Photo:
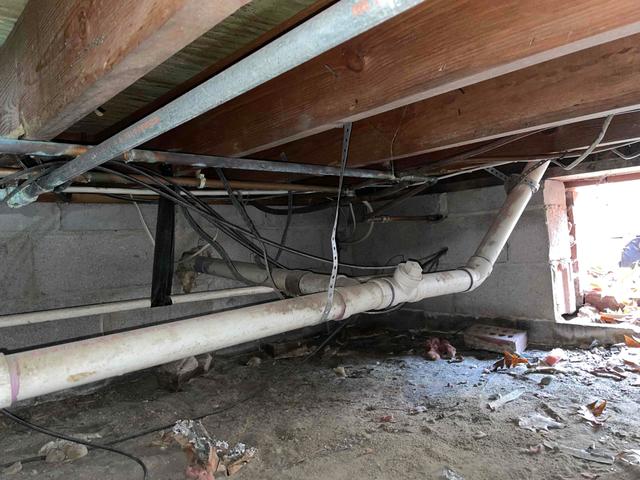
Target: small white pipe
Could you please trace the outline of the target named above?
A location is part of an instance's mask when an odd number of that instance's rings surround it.
[[[323,322],[323,311],[327,295],[323,292],[314,294],[252,306],[80,341],[8,355],[0,355],[0,407],[6,407],[18,401],[151,367],[189,356],[213,351]],[[454,271],[422,274],[422,268],[414,261],[399,265],[392,277],[375,279],[363,284],[337,288],[328,320],[341,320],[358,313],[383,309],[405,302],[472,290],[482,283],[491,272],[492,267],[533,193],[529,185],[522,183],[513,188],[499,214],[478,248],[465,267]],[[528,180],[539,183],[548,165],[548,161],[528,175]]]
[[[151,300],[146,298],[132,300],[111,302],[105,303],[39,311],[12,314],[0,316],[0,328],[82,317],[87,316],[127,311],[151,307]],[[250,286],[212,291],[175,295],[171,296],[172,304],[182,304],[243,296],[264,294],[274,292],[272,288],[264,286]]]

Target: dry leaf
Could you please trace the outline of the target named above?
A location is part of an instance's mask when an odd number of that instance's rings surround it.
[[[603,424],[604,420],[599,418],[603,413],[607,403],[604,399],[602,402],[597,401],[592,403],[585,406],[581,406],[579,410],[580,416],[586,420],[594,426],[598,427]]]
[[[606,409],[607,402],[606,400],[600,401],[602,402],[596,401],[587,405],[587,408],[592,412],[594,416],[598,417],[599,416],[603,414],[605,407]]]
[[[503,354],[503,358],[496,362],[493,366],[494,371],[500,368],[512,368],[520,364],[527,364],[529,363],[527,359],[518,355],[519,354],[512,353],[505,351]]]
[[[625,343],[628,347],[635,348],[640,348],[640,339],[637,338],[633,336],[629,336],[625,335],[624,338],[625,339]]]

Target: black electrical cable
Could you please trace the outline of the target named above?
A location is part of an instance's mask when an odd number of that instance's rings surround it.
[[[181,207],[183,215],[189,224],[200,237],[214,248],[221,258],[225,263],[236,280],[237,280],[248,285],[256,285],[256,283],[248,279],[241,274],[223,247],[200,226],[191,215],[187,209],[183,207]]]
[[[216,172],[223,184],[234,207],[249,229],[259,241],[262,251],[262,255],[264,262],[264,267],[271,285],[275,290],[277,294],[281,299],[284,298],[282,294],[277,287],[273,278],[271,270],[270,259],[266,250],[266,246],[255,225],[249,216],[244,206],[239,199],[229,183],[222,169],[218,168],[217,167]]]
[[[281,245],[284,245],[286,241],[293,214],[293,194],[290,190],[288,193],[287,212],[287,216],[280,242]],[[278,261],[282,253],[282,247],[279,247],[277,252],[275,256],[275,260]]]
[[[194,420],[198,420],[224,412],[235,408],[255,398],[265,391],[264,386],[260,386],[244,397],[234,402],[230,402],[229,404],[200,415],[191,418]],[[143,436],[147,435],[171,428],[175,425],[175,421],[171,423],[154,427],[108,442],[104,445],[98,445],[91,443],[90,447],[98,449],[115,445],[139,438]],[[39,455],[19,460],[23,464],[42,460],[43,456]],[[16,460],[0,465],[0,468],[7,467],[16,463]],[[73,441],[77,443],[82,443],[88,446],[86,442],[80,441],[75,439],[68,441]],[[120,451],[115,449],[110,449],[115,453],[120,453]],[[122,452],[125,456],[129,456],[126,452]],[[7,412],[17,418],[14,414]],[[183,415],[177,418],[184,418]],[[27,420],[20,419],[25,422]]]
[[[89,448],[103,450],[118,454],[126,457],[136,462],[142,468],[144,480],[148,480],[148,471],[144,462],[139,458],[133,455],[118,449],[106,445],[98,444],[69,436],[56,432],[30,422],[5,409],[0,409],[0,412],[8,418],[17,423],[25,427],[40,433],[56,438],[84,445]]]
[[[292,254],[327,264],[332,264],[332,260],[321,257],[289,247],[282,245],[277,242],[265,238],[261,239],[268,245],[275,247],[280,247],[284,250]],[[204,218],[215,226],[222,229],[221,226],[226,226],[244,234],[249,236],[253,236],[253,233],[243,228],[225,220],[217,214],[211,209],[216,216],[215,220],[203,213]],[[367,270],[390,269],[396,268],[393,266],[371,266],[357,265],[346,263],[340,263],[341,266],[357,270]],[[138,180],[139,183],[146,186],[147,184]],[[187,203],[188,208],[194,208],[193,206]],[[210,209],[209,205],[205,206]],[[253,253],[257,253],[255,249]],[[183,190],[187,192],[189,190]]]
[[[238,233],[252,237],[253,233],[224,219],[219,215],[207,204],[203,204],[204,210],[180,198],[180,194],[162,184],[157,186],[151,185],[136,178],[113,169],[101,166],[95,169],[112,173],[144,187],[152,190],[159,195],[169,198],[173,198],[175,202],[190,209],[194,209],[203,215],[203,218],[229,236],[232,236],[227,232],[231,229]],[[263,242],[269,246],[280,247],[285,251],[298,256],[316,261],[321,263],[332,264],[332,260],[328,259],[280,244],[277,242],[261,237]],[[390,270],[396,268],[393,266],[378,266],[358,265],[340,262],[340,266],[356,270],[378,270],[382,269]],[[181,192],[185,192],[185,195],[200,203],[202,202],[196,197],[190,194],[189,191],[163,177],[163,181],[174,185]],[[144,172],[139,168],[118,162],[111,162],[140,172]],[[257,254],[262,253],[254,244],[252,247],[240,242],[244,246]],[[169,190],[158,188],[158,186],[167,188]]]
[[[322,202],[315,204],[284,209],[280,208],[275,208],[264,205],[256,201],[251,201],[249,205],[265,213],[276,215],[289,215],[289,210],[293,214],[301,214],[312,213],[328,209],[336,205],[335,203],[330,201]]]

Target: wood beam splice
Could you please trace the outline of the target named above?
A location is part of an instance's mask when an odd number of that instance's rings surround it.
[[[596,0],[522,2],[518,0],[432,0],[386,23],[225,105],[200,117],[152,142],[153,148],[242,156],[331,129],[346,121],[356,121],[416,102],[452,91],[463,92],[467,86],[584,49],[640,32],[640,4],[635,0],[621,0],[613,3]],[[395,118],[395,126],[404,122],[401,114]],[[375,134],[383,138],[389,132]],[[333,154],[323,160],[340,157]]]
[[[103,1],[81,0],[30,0],[9,37],[0,51],[0,136],[16,138],[22,136],[32,139],[50,139],[95,109],[231,14],[250,0],[115,0]]]

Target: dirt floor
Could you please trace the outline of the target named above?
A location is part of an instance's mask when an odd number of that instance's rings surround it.
[[[637,374],[625,373],[625,379],[602,378],[589,372],[596,366],[606,364],[619,354],[619,349],[594,348],[590,351],[573,351],[553,374],[530,373],[525,366],[494,372],[489,368],[501,355],[462,351],[464,362],[428,361],[421,356],[424,334],[394,336],[384,335],[350,341],[338,351],[303,362],[303,357],[276,361],[261,353],[261,364],[246,366],[248,356],[215,359],[213,370],[189,381],[179,393],[160,389],[152,371],[133,375],[93,393],[15,410],[17,414],[51,429],[107,443],[135,436],[115,445],[143,459],[149,468],[150,480],[184,479],[186,457],[177,444],[162,441],[159,430],[179,420],[199,417],[212,437],[257,448],[257,455],[232,477],[239,480],[292,479],[593,479],[638,480],[640,474],[640,422],[640,386]],[[23,463],[21,472],[0,474],[7,479],[142,479],[141,468],[131,460],[116,454],[94,450],[69,463],[46,463],[39,459]],[[31,457],[51,439],[2,419],[0,423],[0,466]],[[593,426],[579,414],[581,407],[597,400],[608,400],[599,426]],[[532,431],[517,424],[535,413],[562,425],[548,431]],[[487,403],[520,390],[521,396],[492,411]],[[544,356],[544,352],[526,351],[530,360]],[[629,452],[624,459],[615,457],[628,450],[637,450],[638,457]],[[335,367],[344,367],[346,379],[335,372]]]

